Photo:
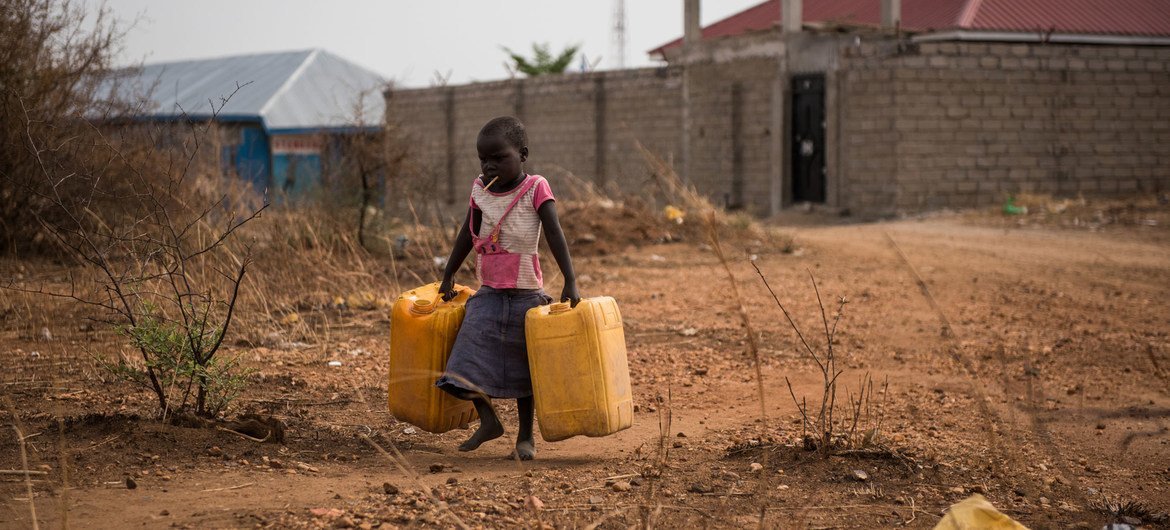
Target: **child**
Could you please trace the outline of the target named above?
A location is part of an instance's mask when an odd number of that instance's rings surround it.
[[[504,429],[490,404],[490,398],[516,398],[519,415],[519,430],[515,446],[517,458],[528,461],[535,457],[533,430],[534,407],[524,331],[525,314],[530,308],[552,302],[544,292],[538,253],[539,238],[543,227],[550,249],[565,279],[561,299],[575,306],[580,300],[568,247],[556,213],[555,202],[547,181],[539,175],[527,175],[521,166],[528,156],[527,137],[523,124],[514,117],[498,117],[488,122],[478,134],[477,147],[482,173],[473,183],[468,215],[457,236],[439,288],[445,301],[454,297],[453,277],[470,251],[476,250],[476,274],[483,287],[467,301],[465,316],[443,376],[435,384],[458,398],[472,400],[481,422],[476,432],[458,448],[468,452],[504,434]]]

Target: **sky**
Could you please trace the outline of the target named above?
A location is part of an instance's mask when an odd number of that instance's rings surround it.
[[[320,47],[378,73],[400,86],[421,87],[433,84],[437,74],[454,84],[507,78],[505,47],[530,55],[532,43],[548,43],[555,52],[570,44],[580,44],[583,55],[599,69],[615,68],[618,63],[612,36],[616,0],[331,0],[105,0],[105,4],[127,32],[117,61],[123,65]],[[682,35],[682,0],[626,0],[626,67],[656,65],[645,52]],[[710,0],[701,3],[702,23],[706,25],[759,3],[763,0]],[[100,0],[87,0],[92,9]]]

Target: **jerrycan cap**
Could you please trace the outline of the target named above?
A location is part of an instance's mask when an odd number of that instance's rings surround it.
[[[418,314],[428,314],[434,312],[435,306],[431,300],[422,298],[413,300],[411,307],[411,311]]]
[[[550,305],[549,314],[557,314],[567,312],[572,309],[570,302],[558,302]]]

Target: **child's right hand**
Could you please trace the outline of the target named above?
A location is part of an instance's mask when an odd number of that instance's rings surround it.
[[[450,279],[444,279],[440,285],[439,292],[441,295],[442,301],[447,302],[456,297],[458,293],[453,286],[453,281]]]

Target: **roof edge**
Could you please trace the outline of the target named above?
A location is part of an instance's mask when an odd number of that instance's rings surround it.
[[[314,48],[305,58],[299,66],[288,77],[261,107],[257,112],[262,118],[277,100],[285,94],[290,89],[292,85],[298,81],[308,67],[323,51],[319,48]]]
[[[1137,45],[1142,46],[1170,46],[1170,37],[1127,35],[1074,33],[1020,32],[967,30],[951,30],[922,34],[911,37],[912,42],[963,41],[1006,42],[1031,42],[1065,44]]]

